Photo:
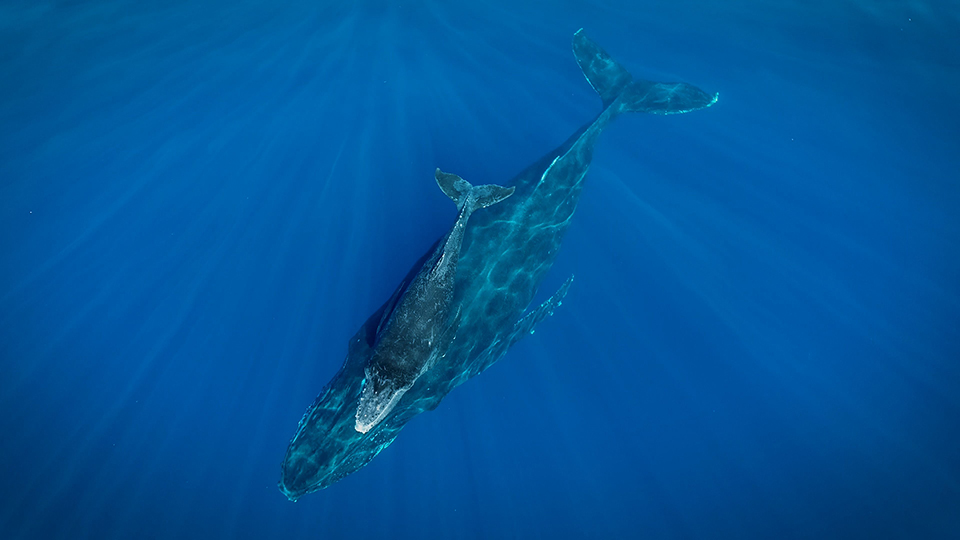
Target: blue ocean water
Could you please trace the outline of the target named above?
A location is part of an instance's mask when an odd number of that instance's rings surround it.
[[[5,0],[0,12],[0,538],[259,538],[960,538],[960,123],[960,9],[954,2],[780,1],[392,2],[134,1]],[[478,183],[503,182],[561,142],[601,109],[570,53],[570,36],[581,26],[638,78],[686,81],[721,95],[714,108],[675,117],[623,116],[602,136],[575,220],[540,295],[544,298],[572,273],[578,276],[562,308],[490,370],[452,392],[437,410],[420,416],[369,467],[293,504],[278,491],[279,465],[300,416],[344,359],[347,340],[454,218],[455,210],[432,181],[435,166]]]

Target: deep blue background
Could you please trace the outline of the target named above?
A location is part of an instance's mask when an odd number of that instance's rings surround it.
[[[0,12],[0,537],[85,539],[182,538],[955,538],[960,536],[960,41],[960,10],[955,2],[737,1],[570,2],[540,1],[429,2],[101,1],[5,0]],[[436,165],[478,183],[505,181],[598,113],[599,103],[572,60],[569,38],[581,26],[638,77],[691,82],[722,96],[715,108],[678,117],[622,117],[602,137],[578,213],[541,297],[574,272],[578,277],[562,309],[489,371],[454,391],[436,411],[420,417],[370,466],[324,491],[288,503],[276,487],[282,455],[302,413],[343,361],[347,340],[455,216],[430,176]]]

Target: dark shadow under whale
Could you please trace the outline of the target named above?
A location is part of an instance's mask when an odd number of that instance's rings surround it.
[[[465,229],[450,308],[459,314],[459,326],[442,359],[423,372],[383,418],[365,433],[357,432],[356,415],[368,365],[379,340],[378,330],[391,301],[376,311],[350,340],[344,364],[302,418],[283,460],[279,488],[291,500],[328,486],[363,467],[392,442],[409,420],[423,411],[432,410],[455,387],[490,367],[516,342],[559,306],[572,281],[571,276],[547,302],[524,314],[556,256],[575,209],[592,156],[594,145],[602,130],[621,112],[644,112],[654,114],[678,114],[711,106],[718,98],[686,83],[660,83],[635,79],[580,30],[573,37],[573,53],[587,80],[603,100],[603,111],[563,143],[516,176],[508,185],[516,189],[511,197],[487,209],[476,211]],[[391,298],[404,294],[430,256],[436,252],[439,241],[413,267]]]

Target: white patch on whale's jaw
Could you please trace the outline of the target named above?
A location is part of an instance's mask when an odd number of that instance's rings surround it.
[[[378,393],[373,390],[374,385],[369,383],[364,385],[359,401],[356,416],[355,430],[360,433],[366,434],[379,423],[393,410],[400,399],[412,385],[398,388],[391,384]]]
[[[366,424],[361,422],[361,420],[357,417],[355,428],[356,431],[365,435],[374,426],[371,424]]]

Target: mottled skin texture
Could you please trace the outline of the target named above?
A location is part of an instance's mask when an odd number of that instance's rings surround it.
[[[636,81],[580,31],[574,36],[574,54],[588,80],[604,101],[604,110],[556,149],[541,158],[506,184],[517,189],[511,198],[474,214],[466,228],[455,280],[452,309],[460,313],[459,329],[443,357],[417,380],[388,416],[364,435],[354,430],[354,417],[366,366],[377,339],[376,333],[385,307],[373,314],[350,341],[345,363],[305,414],[289,447],[282,467],[280,489],[291,499],[328,486],[365,465],[393,440],[408,421],[421,412],[435,408],[449,391],[492,365],[517,341],[558,306],[571,280],[543,305],[523,316],[545,274],[552,265],[577,204],[598,135],[618,114],[629,110],[668,115],[711,106],[717,99],[688,84]],[[418,262],[399,288],[405,288],[434,248]]]
[[[396,292],[397,302],[389,302],[382,316],[371,358],[364,370],[365,379],[356,414],[356,431],[366,433],[384,418],[421,375],[432,367],[436,360],[446,352],[457,330],[459,318],[450,316],[462,243],[470,216],[478,209],[498,203],[512,194],[514,189],[495,186],[474,187],[456,175],[444,173],[437,169],[436,176],[438,183],[458,205],[458,215],[454,224],[422,266],[406,289]]]

